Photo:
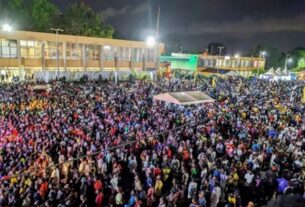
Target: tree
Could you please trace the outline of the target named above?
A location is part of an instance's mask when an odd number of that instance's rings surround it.
[[[54,22],[56,18],[59,14],[59,9],[53,4],[48,1],[50,0],[33,0],[31,10],[31,15],[32,19],[33,27],[36,31],[45,32],[49,31],[50,29],[54,24]]]
[[[120,31],[116,30],[114,30],[113,37],[113,38],[118,39],[126,39],[126,38]]]
[[[276,68],[280,67],[283,68],[285,64],[285,62],[286,54],[280,51],[276,48],[269,45],[265,45],[259,44],[257,45],[247,53],[247,56],[254,57],[259,57],[261,51],[266,51],[267,55],[266,56],[266,63],[265,68],[269,69],[269,68],[273,67]]]
[[[31,5],[31,1],[21,0],[11,0],[4,4],[4,5],[6,8],[6,17],[11,24],[12,24],[20,30],[30,30],[32,27],[31,15],[29,9],[29,5]]]
[[[305,53],[302,59],[301,57],[298,61],[297,66],[298,69],[305,70]]]
[[[68,34],[77,35],[112,38],[114,33],[113,27],[104,23],[100,14],[95,13],[92,8],[88,6],[83,2],[79,3],[70,4],[66,11],[61,15],[59,8],[48,0],[0,0],[0,11],[5,21],[12,24],[16,29],[21,30],[44,32],[49,32],[51,27],[60,27],[64,29],[64,33]]]
[[[289,55],[293,60],[293,62],[289,65],[296,71],[300,71],[305,69],[305,48],[303,47],[299,47],[294,49],[290,51],[289,50]]]
[[[165,36],[164,38],[163,36],[162,42],[166,43],[165,44],[165,55],[171,55],[171,53],[176,53],[181,51],[181,48],[183,53],[183,47],[181,43],[181,40],[178,39],[173,37],[174,36]]]
[[[82,2],[80,3],[74,3],[69,5],[67,9],[64,13],[63,16],[62,27],[65,28],[65,33],[75,35],[81,35],[97,37],[101,37],[112,38],[113,34],[114,34],[114,30],[112,26],[107,25],[106,26],[102,20],[102,16],[94,12],[93,9],[88,6]]]

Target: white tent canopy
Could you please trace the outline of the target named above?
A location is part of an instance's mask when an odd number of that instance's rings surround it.
[[[276,81],[283,80],[281,81],[286,81],[293,80],[294,78],[288,69],[286,68],[282,70],[280,69],[282,68],[277,68],[275,73],[273,68],[271,68],[267,73],[260,75],[261,80],[262,79],[266,79]]]
[[[275,72],[277,74],[275,75],[281,76],[282,75],[282,71],[280,67],[278,67]]]
[[[202,103],[210,103],[214,102],[214,99],[213,99],[204,93],[200,91],[187,91],[183,92],[172,92],[160,94],[153,96],[154,101],[155,100],[162,101],[167,103],[171,103],[181,105],[199,104]]]
[[[38,92],[41,91],[50,92],[52,89],[50,85],[48,84],[44,84],[46,85],[35,85],[31,87],[32,91],[35,91],[33,92],[38,91]]]
[[[231,76],[240,76],[240,74],[234,71],[231,71],[227,73],[224,75]]]
[[[289,72],[287,68],[285,68],[284,70],[283,68],[282,74],[286,76],[290,75],[289,74]]]
[[[268,71],[263,75],[276,75],[274,68],[273,67],[268,70],[270,71]]]

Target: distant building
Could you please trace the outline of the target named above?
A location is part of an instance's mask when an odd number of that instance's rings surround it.
[[[215,56],[205,55],[183,54],[174,53],[169,56],[161,56],[160,61],[161,65],[166,62],[168,63],[171,70],[182,70],[196,72],[200,72],[204,74],[224,74],[231,71],[235,71],[241,75],[248,76],[256,72],[265,68],[265,64],[266,60],[265,58],[230,56]]]
[[[173,53],[172,52],[171,56],[161,56],[160,59],[161,66],[168,66],[173,70],[184,70],[193,72],[196,71],[198,63],[198,55],[187,54]]]
[[[99,38],[59,34],[58,36],[52,33],[44,33],[21,31],[4,32],[0,30],[0,73],[5,74],[19,76],[32,74],[36,71],[41,71],[45,70],[52,71],[57,70],[58,66],[60,71],[91,71],[114,70],[124,70],[128,69],[141,70],[152,70],[159,69],[159,57],[164,48],[163,44],[159,44],[153,47],[149,47],[145,42]],[[58,42],[58,51],[59,56],[57,58],[57,46],[56,42]]]

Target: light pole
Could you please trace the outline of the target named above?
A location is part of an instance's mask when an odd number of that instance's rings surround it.
[[[57,58],[56,56],[57,62],[57,76],[59,76],[59,55],[58,40],[58,36],[59,32],[64,32],[64,30],[59,28],[50,28],[51,31],[55,31],[56,33],[56,54]]]
[[[7,24],[3,24],[2,26],[2,30],[7,33],[7,32],[11,32],[12,30],[12,26],[6,23]]]
[[[292,58],[288,58],[289,56],[290,55],[286,55],[285,62],[285,71],[287,68],[287,64],[293,62],[293,59]]]
[[[265,52],[267,51],[259,51],[259,58],[265,58],[267,53]],[[259,76],[260,71],[260,67],[258,67],[257,72],[257,76]],[[259,61],[261,61],[260,59]]]
[[[266,55],[266,51],[259,51],[259,56],[260,58],[264,58]]]
[[[180,51],[181,55],[183,52],[183,48],[184,47],[180,46]]]
[[[151,36],[147,38],[146,43],[149,48],[154,48],[155,58],[154,57],[155,62],[155,66],[157,69],[157,60],[158,62],[157,58],[158,52],[157,53],[158,44],[156,38],[152,36]],[[150,75],[153,82],[154,80],[154,78],[152,74],[150,72]],[[145,58],[145,63],[146,61],[146,56]]]
[[[220,46],[218,47],[219,51],[219,56],[221,56],[222,49],[225,47],[221,46]]]
[[[218,47],[219,51],[219,58],[221,55],[222,49],[225,47],[221,46],[220,46]],[[219,66],[217,69],[217,74],[219,74]]]

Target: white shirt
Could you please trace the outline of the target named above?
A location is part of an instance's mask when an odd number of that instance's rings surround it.
[[[254,177],[254,175],[249,173],[247,173],[244,178],[245,178],[247,183],[250,184],[252,181]]]

